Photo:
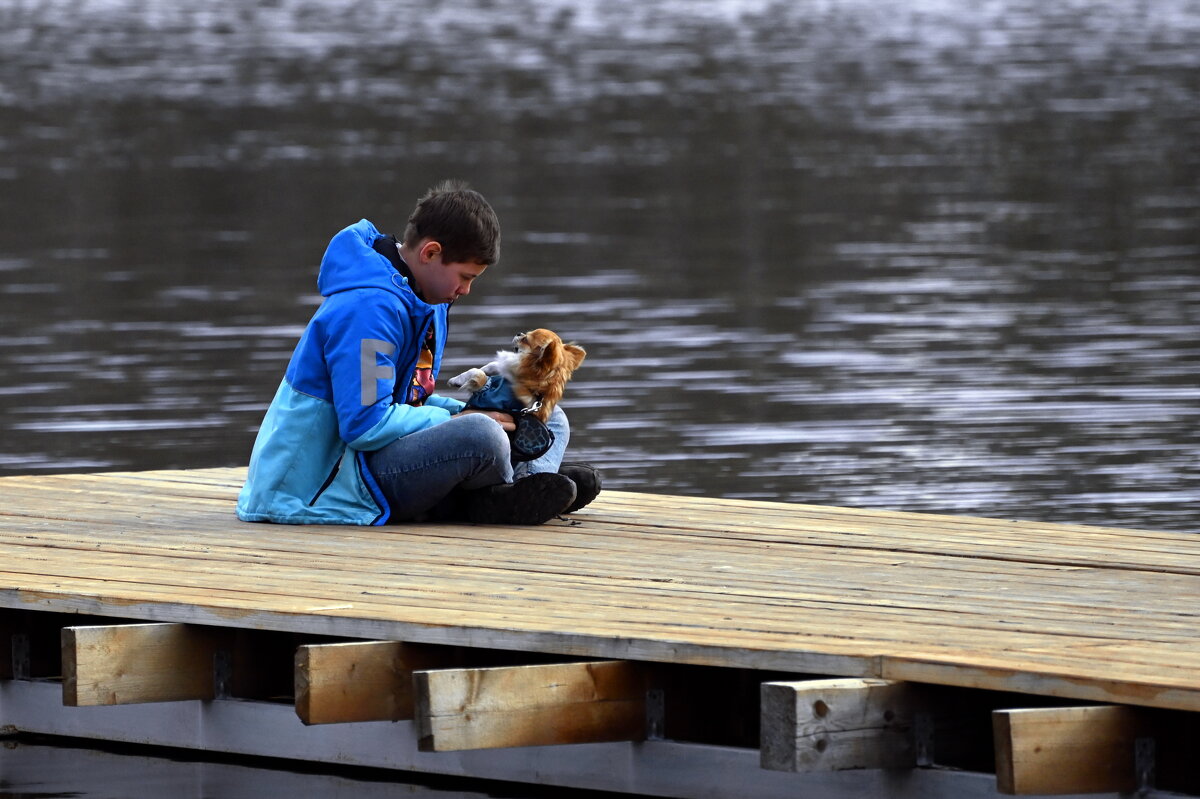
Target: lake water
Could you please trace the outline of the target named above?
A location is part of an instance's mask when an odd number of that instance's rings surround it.
[[[503,259],[453,311],[447,374],[484,361],[516,331],[546,325],[585,345],[590,355],[567,393],[576,456],[602,465],[611,488],[1192,531],[1200,529],[1200,8],[1197,0],[804,0],[385,2],[381,0],[162,3],[151,0],[0,1],[0,474],[241,465],[296,339],[316,304],[315,269],[329,236],[364,216],[397,233],[416,196],[441,177],[465,177],[494,203],[505,229]]]
[[[255,429],[316,298],[315,269],[329,236],[362,216],[398,233],[416,196],[440,177],[463,176],[493,201],[506,231],[502,261],[454,311],[448,374],[481,362],[521,328],[552,326],[590,351],[568,394],[577,456],[602,465],[613,488],[1195,531],[1200,458],[1200,3],[875,0],[636,2],[490,0],[461,4],[371,2],[0,2],[0,397],[2,473],[234,465],[246,462]]]

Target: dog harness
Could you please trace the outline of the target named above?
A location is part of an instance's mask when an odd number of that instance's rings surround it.
[[[464,409],[494,410],[512,414],[517,429],[509,434],[513,460],[518,462],[535,459],[545,453],[553,443],[554,435],[544,423],[533,414],[542,406],[540,398],[535,398],[534,404],[526,408],[517,398],[507,378],[497,375],[490,377],[486,385],[471,395]]]
[[[509,381],[501,375],[490,376],[487,384],[469,397],[466,404],[466,409],[495,410],[511,414],[526,412],[526,408],[517,398]]]

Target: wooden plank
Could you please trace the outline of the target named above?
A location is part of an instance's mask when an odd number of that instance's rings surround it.
[[[1000,651],[987,647],[935,653],[928,651],[918,659],[895,656],[883,657],[879,674],[886,679],[904,680],[995,691],[1009,691],[1062,698],[1160,708],[1200,711],[1200,691],[1196,686],[1196,668],[1179,667],[1173,662],[1171,649],[1160,645],[1149,645],[1141,662],[1105,660],[1101,653],[1083,649],[1076,654],[1066,653],[1059,655],[1026,651]],[[1187,655],[1195,648],[1180,645],[1180,654]]]
[[[757,752],[752,749],[661,741],[643,744],[620,742],[575,747],[568,753],[557,747],[503,750],[435,756],[419,752],[413,724],[365,724],[310,728],[299,724],[291,707],[275,703],[231,702],[138,705],[120,709],[120,713],[86,712],[60,706],[57,686],[32,682],[2,686],[4,721],[19,730],[50,735],[93,738],[221,752],[252,757],[387,769],[402,783],[415,781],[401,771],[545,785],[532,793],[544,796],[606,796],[605,791],[631,796],[714,797],[744,797],[756,799],[856,799],[886,795],[890,799],[981,799],[994,796],[994,776],[942,770],[916,770],[901,780],[882,781],[872,772],[806,775],[798,785],[797,775],[759,769]],[[364,796],[351,785],[329,794],[243,788],[240,784],[212,784],[201,778],[178,797],[352,796],[357,799]],[[420,799],[468,799],[454,786],[394,785],[386,795]],[[129,774],[130,789],[121,795],[162,794],[135,770]],[[489,792],[514,795],[522,790],[492,787]],[[1173,799],[1164,794],[1140,799]]]
[[[885,600],[863,610],[872,616],[891,615],[899,622],[928,626],[948,622],[960,627],[968,637],[972,631],[991,628],[997,615],[966,607],[959,609],[931,604],[913,609],[898,607]],[[1115,643],[1138,631],[1139,625],[1110,618],[1110,614],[1098,610],[1095,619],[1079,614],[1076,620],[1055,624],[1055,617],[1048,611],[1030,617],[1043,620],[1044,631],[1059,633],[1068,630],[1094,636],[1105,635]],[[603,605],[623,606],[625,600],[634,601],[638,592],[615,585],[606,593],[603,579],[593,578],[561,585],[561,589],[571,591],[571,596],[556,604],[556,610],[577,606],[587,591],[587,608]],[[492,573],[488,568],[463,570],[448,566],[440,575],[415,575],[392,579],[393,595],[408,587],[443,588],[450,596],[460,585],[465,589]],[[663,592],[659,597],[659,608],[666,609],[681,603],[720,599],[720,593],[680,588]],[[121,569],[137,571],[155,564],[170,565],[172,560],[155,555],[143,560],[106,554],[91,559],[96,566],[108,563]],[[777,595],[794,610],[809,606],[818,609],[817,603],[836,601],[836,597],[823,589]],[[533,593],[527,589],[560,590],[560,583],[534,578],[526,585],[509,588],[511,599],[524,604]],[[286,593],[288,582],[283,569],[255,566],[263,578],[253,583],[261,588],[276,585]],[[1189,641],[1190,626],[1171,619],[1156,626],[1159,635],[1169,634],[1183,642]],[[213,565],[204,571],[206,576],[218,579],[221,571],[232,577],[251,569],[231,561],[220,566]],[[318,584],[341,585],[341,575],[307,570],[310,586]],[[725,607],[730,610],[753,610],[754,598],[725,594]],[[763,621],[777,615],[787,615],[781,606],[763,610]],[[365,574],[363,580],[386,588],[387,578]],[[847,612],[853,611],[856,604],[864,604],[861,599],[855,602],[841,602]],[[797,620],[812,630],[815,621],[807,618]],[[1013,629],[1010,620],[1000,630]],[[108,574],[115,577],[117,571],[109,569]],[[794,629],[796,619],[786,626]],[[494,574],[495,579],[503,579],[504,575]],[[46,559],[60,556],[44,555]],[[188,571],[182,567],[173,571]]]
[[[1103,623],[1091,621],[1090,614],[1063,615],[1064,623],[1070,623],[1075,630],[1086,630],[1093,634],[1097,631],[1108,629],[1113,631],[1114,635],[1127,634],[1137,628],[1145,625],[1147,619],[1139,617],[1137,625],[1127,621],[1114,630],[1113,625],[1118,623],[1119,614],[1105,614],[1102,607],[1097,609],[1097,616],[1104,616]],[[975,607],[982,599],[969,602],[956,596],[953,603],[948,603],[945,609],[954,614],[953,618],[962,618],[964,626],[971,630],[977,628],[980,624],[976,619],[968,618],[968,613],[977,616],[984,611],[982,606]],[[1191,623],[1189,619],[1185,625],[1186,613],[1177,610],[1178,621],[1168,616],[1165,621],[1161,622],[1158,629],[1165,633],[1169,628],[1179,639],[1186,640],[1190,637]],[[674,589],[670,586],[660,590],[659,596],[669,598],[682,591],[694,592],[702,590],[716,592],[708,586],[689,586],[685,584],[679,589]],[[1011,627],[1011,617],[1024,614],[1020,607],[1013,608],[1012,604],[1024,604],[1018,602],[1008,605],[1009,618],[1004,619],[1006,627]],[[815,601],[833,601],[837,595],[823,591],[819,593],[810,594]],[[1044,611],[1030,617],[1031,621],[1046,621],[1046,615],[1055,609],[1047,606]],[[453,583],[446,581],[444,577],[434,577],[426,575],[419,578],[429,582],[443,581],[448,588],[453,587]],[[97,561],[107,557],[114,562],[124,562],[124,558],[118,557],[116,553],[107,553],[103,556],[94,556]],[[771,596],[784,600],[790,596],[804,597],[804,595],[789,594],[782,591],[771,591]],[[633,593],[632,587],[624,587],[619,582],[612,587],[612,592]],[[478,566],[461,572],[469,580],[478,576],[479,572]],[[586,579],[599,591],[603,586],[603,580],[598,576]],[[883,612],[882,608],[893,604],[891,600],[884,603],[874,602],[878,612]],[[1077,586],[1081,602],[1087,586],[1080,582]],[[753,601],[752,597],[738,597],[736,601],[748,603]],[[931,606],[930,610],[938,612],[944,609]],[[1127,610],[1129,606],[1122,604],[1121,611]],[[1049,629],[1047,624],[1042,624],[1042,629]],[[535,575],[530,579],[539,580],[539,576]],[[1079,607],[1077,604],[1063,607]],[[1083,621],[1069,621],[1076,618]],[[272,561],[270,565],[277,565]],[[1053,631],[1058,632],[1061,627]]]
[[[895,768],[913,768],[917,763],[917,747],[914,728],[916,714],[923,711],[933,715],[918,686],[875,679],[821,679],[792,682],[771,682],[762,684],[761,764],[766,769],[800,772]]]
[[[756,526],[772,519],[790,529],[804,529],[811,522],[832,522],[835,530],[850,532],[847,522],[854,521],[883,543],[904,528],[917,540],[929,540],[932,533],[940,543],[947,532],[960,531],[964,541],[991,541],[999,531],[1016,531],[1022,541],[1044,531],[1060,532],[1074,539],[1091,536],[1103,541],[1105,549],[1139,541],[1144,547],[1184,543],[1189,553],[1195,552],[1194,536],[1145,530],[1107,528],[1085,525],[1052,524],[920,513],[843,508],[745,500],[653,495],[611,490],[604,491],[599,506],[610,520],[626,515],[642,520],[679,519],[681,512],[709,518],[727,528],[724,520],[733,517],[753,518]],[[150,487],[156,493],[197,491],[206,486],[213,498],[235,495],[244,479],[245,467],[144,472],[119,472],[99,474],[2,477],[7,485],[30,487],[79,485],[82,490],[93,491],[98,485],[138,484]],[[1152,554],[1156,560],[1163,552]]]
[[[413,671],[448,665],[458,658],[454,649],[434,646],[388,641],[378,641],[299,646],[295,658],[295,702],[297,714],[305,725],[362,721],[409,720],[413,718]]]
[[[645,704],[649,673],[646,666],[625,661],[604,661],[565,664],[429,671],[415,673],[416,723],[421,751],[445,751],[640,740],[644,739],[646,718]]]
[[[426,605],[409,607],[376,599],[363,602],[329,604],[336,597],[307,595],[279,596],[252,594],[246,590],[210,586],[189,590],[143,584],[128,584],[115,589],[111,578],[35,579],[26,574],[27,587],[15,592],[0,591],[0,601],[26,607],[89,614],[109,613],[155,620],[271,629],[346,637],[399,639],[460,646],[483,646],[591,657],[635,656],[640,660],[815,673],[872,675],[878,672],[875,658],[848,654],[844,636],[803,635],[804,648],[763,648],[759,633],[731,634],[713,644],[691,641],[683,648],[676,638],[662,639],[660,625],[634,625],[615,619],[603,624],[593,623],[585,633],[563,625],[560,620],[524,621],[521,630],[513,630],[511,614],[478,611],[478,603],[470,609],[425,613]],[[407,615],[408,610],[422,610],[420,618]],[[798,637],[789,635],[780,639],[795,644]]]
[[[719,630],[713,630],[714,637],[719,636],[724,637],[727,644],[734,645],[738,645],[743,636],[734,636],[730,633]],[[1122,698],[1115,694],[1110,697],[1103,697],[1113,699]],[[469,608],[470,602],[464,603],[464,609]],[[991,685],[988,687],[1005,687],[1002,685]],[[610,653],[597,653],[593,652],[587,654],[612,654]],[[1176,707],[1186,707],[1186,705],[1176,705]],[[835,671],[832,673],[844,673],[846,672]],[[139,569],[130,569],[135,573]],[[786,629],[780,629],[780,632],[786,632]],[[1008,643],[1012,643],[1012,639],[1008,639]],[[257,578],[254,584],[258,584]],[[556,605],[556,607],[562,607],[562,605]],[[1172,657],[1171,661],[1177,660]],[[283,581],[282,585],[288,581]],[[102,572],[106,574],[111,572]],[[939,680],[930,680],[934,682]],[[1066,696],[1070,696],[1068,692]],[[766,632],[763,636],[766,637]],[[119,558],[116,560],[122,560]]]
[[[277,575],[277,569],[228,566],[221,569],[210,566],[202,572],[182,568],[172,569],[172,560],[155,556],[136,560],[106,553],[93,556],[94,565],[61,562],[53,568],[64,574],[83,576],[91,574],[113,578],[125,573],[143,573],[148,570],[194,574],[208,588],[231,583],[239,576],[253,576],[251,583],[261,589],[276,587],[285,596],[291,583],[290,574]],[[861,621],[874,624],[878,616],[889,616],[889,624],[875,627],[876,633],[896,640],[914,640],[911,636],[925,637],[925,630],[938,629],[938,637],[945,641],[970,642],[980,628],[986,629],[986,619],[972,619],[975,623],[966,623],[959,613],[942,613],[930,607],[919,617],[908,609],[883,606],[862,608]],[[687,608],[663,601],[656,616],[653,608],[640,608],[624,602],[606,602],[603,598],[603,584],[593,584],[586,596],[579,586],[573,586],[567,601],[555,602],[553,612],[584,619],[595,616],[610,617],[599,609],[605,606],[615,607],[633,622],[656,619],[666,607],[682,612]],[[795,611],[807,608],[815,613],[828,607],[819,595],[811,600],[804,596],[790,603],[792,614],[777,608],[763,611],[781,634],[814,631],[819,622],[808,618],[774,619],[770,616],[796,616]],[[431,576],[415,578],[431,592],[441,590],[458,607],[468,610],[478,604],[454,589],[461,585],[466,590],[470,581]],[[527,586],[513,586],[507,595],[491,595],[489,605],[512,604],[527,608],[534,592],[523,592]],[[1016,639],[1023,633],[1015,630],[1007,642],[1011,646],[1029,646],[1043,638],[1040,632],[1022,642]],[[305,577],[309,586],[327,583],[327,576],[308,571],[294,574],[294,578]],[[401,596],[408,581],[398,581],[392,591],[370,593],[380,595]],[[845,620],[835,618],[829,626],[842,632],[852,631]],[[363,575],[363,580],[386,588],[387,577]],[[725,606],[732,609],[733,598],[727,596]],[[749,599],[742,599],[749,611],[754,609]],[[343,590],[343,582],[336,580],[336,590]],[[894,639],[897,634],[908,634],[909,638]],[[1186,642],[1191,639],[1180,634],[1179,638]],[[946,621],[959,629],[951,630]],[[172,575],[171,580],[185,579]]]
[[[214,657],[218,649],[228,645],[227,631],[182,624],[164,623],[82,627],[66,627],[62,631],[63,681],[63,704],[70,706],[96,706],[186,700],[203,700],[215,698]]]
[[[914,642],[919,641],[920,637],[929,633],[918,619],[907,619],[901,624],[898,618],[884,629],[874,629],[874,636],[889,636],[883,641],[890,641],[901,651],[910,650]],[[1029,655],[1022,655],[1022,661],[1027,661],[1036,667],[1041,660],[1034,652],[1033,647],[1045,641],[1043,637],[1033,633],[1012,632],[1002,640],[1014,651],[1028,651]],[[928,618],[925,623],[937,631],[938,635],[943,637],[942,645],[958,645],[965,648],[973,646],[973,639],[969,631],[959,629],[952,637],[947,627],[934,627],[934,619]],[[574,619],[567,617],[546,620],[565,625],[559,629],[565,629],[565,626],[579,623],[587,625],[595,631],[595,620],[597,614],[587,608],[578,608]],[[760,633],[761,640],[765,642],[769,639],[780,641],[790,634],[797,635],[806,631],[804,626],[781,623],[776,629],[777,635],[765,630]],[[731,643],[754,637],[716,627],[712,632],[713,639],[723,639]],[[636,615],[636,621],[646,620],[646,629],[650,629],[654,626],[653,615],[646,611],[631,611],[630,615]],[[470,611],[473,602],[467,601],[456,602],[455,609]],[[858,628],[845,623],[841,632],[858,631]],[[864,624],[862,627],[864,640],[872,631],[871,627]],[[1183,665],[1182,675],[1187,673],[1187,664],[1180,662],[1174,666]],[[520,606],[521,600],[514,596],[514,606]],[[665,631],[671,628],[659,622],[660,629]],[[215,580],[210,582],[210,588],[221,582]],[[818,629],[808,629],[810,635]],[[1051,661],[1058,655],[1050,654]],[[1190,645],[1185,640],[1182,645]],[[804,619],[797,619],[801,624]],[[264,581],[269,578],[264,575]],[[868,617],[863,621],[870,621]],[[802,607],[797,603],[796,607]],[[836,632],[830,629],[830,633]],[[901,635],[908,637],[897,637]]]
[[[998,791],[1007,794],[1074,794],[1131,791],[1138,787],[1135,772],[1135,740],[1147,732],[1147,720],[1144,712],[1125,706],[1090,706],[1061,708],[997,710],[993,716]]]
[[[606,492],[575,524],[536,529],[417,524],[385,529],[246,525],[233,521],[232,506],[244,469],[0,478],[0,604],[364,638],[387,638],[564,653],[931,682],[1200,710],[1200,655],[1188,606],[1177,597],[1200,594],[1200,538],[1173,534],[753,502]]]
[[[1159,624],[1190,632],[1193,622],[1183,609],[1169,610],[1145,580],[1128,580],[1139,585],[1139,592],[1109,590],[1102,585],[1103,572],[1088,571],[1064,581],[1045,574],[1038,594],[1006,602],[1007,624],[1016,615],[1042,621],[1052,614],[1076,624],[1090,624],[1093,614],[1062,614],[1062,610],[1092,608],[1100,615],[1107,609],[1099,600],[1121,599],[1121,612],[1137,608],[1143,616],[1152,613]],[[955,569],[937,568],[932,560],[929,565],[915,562],[887,583],[888,604],[920,602],[953,609],[960,614],[989,614],[998,587],[1021,589],[1030,582],[1030,575],[972,572],[969,566]],[[515,569],[529,569],[528,580],[606,583],[611,592],[634,593],[639,587],[611,576],[619,563],[608,560],[624,555],[627,568],[636,564],[635,557],[625,550],[595,553],[588,566],[555,570],[542,556],[505,561],[513,549],[509,541],[509,553],[480,545],[480,550],[496,551],[496,560],[450,569],[476,580],[481,571],[501,577]],[[132,534],[123,534],[121,544],[105,549],[109,556],[142,552],[242,564],[248,560],[265,565],[293,566],[313,562],[302,546],[294,550],[248,551],[261,545],[261,541],[248,540],[242,545],[162,543],[161,533],[140,541]],[[848,580],[837,576],[822,578],[809,556],[805,558],[806,572],[786,574],[780,564],[764,568],[760,563],[738,568],[738,575],[724,575],[720,588],[734,598],[753,590],[756,594],[740,601],[752,601],[764,595],[781,599],[799,595],[797,587],[812,586],[805,594],[829,602]],[[11,541],[0,531],[0,540],[38,552],[57,546],[87,551],[78,534],[21,534],[21,541]],[[393,566],[386,547],[374,557],[380,562],[409,573],[429,579],[428,565],[446,565],[423,554],[430,542],[409,538],[411,557],[406,565]],[[718,588],[700,574],[689,574],[682,563],[675,579],[658,590],[659,595],[716,593]],[[1179,583],[1157,576],[1165,595],[1180,593],[1196,581]],[[838,553],[844,568],[858,563],[867,569],[880,564],[861,560],[853,551]],[[332,577],[348,570],[348,563],[320,567]],[[1145,626],[1145,617],[1123,622],[1128,628]],[[1105,629],[1122,618],[1115,611],[1104,623]],[[804,582],[794,587],[781,581],[803,576]],[[828,572],[835,573],[839,561],[830,559]],[[942,598],[954,587],[952,598]]]
[[[979,595],[979,599],[971,601],[971,597],[963,596],[960,590],[959,593],[956,593],[952,601],[956,603],[961,602],[962,604],[962,609],[966,610],[967,609],[974,609],[972,608],[978,604],[976,603],[983,602],[987,597],[983,595]],[[1081,589],[1086,588],[1084,584],[1080,581],[1075,582],[1079,582],[1078,589],[1079,589],[1080,597],[1082,596]],[[944,579],[949,579],[953,572],[947,570]],[[848,559],[852,558],[852,553],[844,553]],[[1045,611],[1052,611],[1054,608],[1054,606],[1049,606]],[[1126,596],[1141,596],[1141,594],[1126,594]],[[664,590],[671,588],[671,585],[667,585]],[[251,555],[242,555],[242,557],[251,557]],[[1021,588],[1020,585],[1015,585],[1014,589],[1015,588]],[[1098,575],[1097,578],[1103,578],[1103,575]],[[983,591],[983,587],[980,587],[979,591]],[[1076,589],[1072,588],[1073,593],[1075,593]],[[892,585],[892,580],[887,583]],[[598,573],[596,580],[600,578]],[[616,587],[620,587],[620,583],[618,583]],[[1098,590],[1103,590],[1103,589],[1098,587]],[[1068,618],[1065,614],[1063,618]],[[767,577],[767,575],[763,575],[763,577]],[[964,574],[964,578],[968,577]]]
[[[998,687],[994,685],[995,686],[990,686],[993,687]],[[1001,679],[1003,676],[1004,675],[1001,675]],[[936,681],[938,680],[933,680]],[[836,673],[835,671],[834,673]]]
[[[845,549],[845,551],[839,551],[835,553],[836,557],[845,557],[849,558],[854,557],[854,553],[853,549]],[[960,568],[966,564],[959,564]],[[981,564],[984,565],[992,565],[990,564]],[[893,581],[889,581],[889,583]]]
[[[1133,547],[1130,553],[1153,561],[1159,569],[1166,568],[1164,557],[1174,554],[1172,561],[1196,574],[1195,557],[1198,545],[1193,536],[1132,530],[1128,531],[1076,525],[1040,525],[1035,523],[917,514],[694,498],[661,497],[605,491],[599,507],[605,510],[605,519],[620,526],[623,515],[641,522],[669,516],[673,524],[658,523],[657,528],[679,531],[686,527],[690,535],[717,535],[723,537],[734,531],[741,539],[796,541],[798,534],[815,543],[877,546],[895,551],[902,537],[923,551],[933,543],[944,553],[951,541],[961,554],[990,549],[992,558],[1004,554],[989,546],[1003,533],[1006,543],[1027,547],[1032,542],[1043,540],[1062,541],[1065,535],[1075,542],[1069,552],[1079,553],[1089,548],[1093,562],[1113,566],[1115,549],[1125,546]],[[100,479],[135,481],[122,475],[67,476],[59,484],[70,484],[67,480]],[[683,502],[691,515],[681,519],[679,512],[663,513]],[[173,485],[144,478],[140,482],[150,485]],[[634,502],[629,511],[621,512],[625,502]],[[26,482],[27,487],[41,486],[41,482]],[[1095,541],[1095,546],[1083,547],[1085,541]]]
[[[1018,579],[1029,580],[1028,576],[995,574],[991,576],[991,594],[987,593],[988,575],[929,568],[914,563],[895,582],[889,581],[887,594],[891,603],[918,602],[954,608],[960,612],[985,613],[998,585],[1006,585]],[[242,548],[219,545],[142,543],[123,535],[122,542],[106,552],[108,556],[140,553],[242,564],[249,560],[263,565],[300,566],[313,563],[309,553],[276,550],[255,554]],[[482,571],[501,578],[519,568],[529,568],[529,579],[544,583],[553,579],[599,584],[606,580],[612,590],[629,594],[640,589],[628,581],[613,578],[613,567],[603,561],[625,552],[618,551],[600,556],[590,566],[550,572],[549,565],[530,557],[526,563],[494,561],[466,566],[448,566],[442,561],[443,568],[474,578]],[[804,577],[804,583],[796,586],[780,585],[783,574],[776,576],[761,567],[746,577],[730,580],[718,587],[734,597],[753,591],[757,593],[741,601],[752,601],[766,591],[769,596],[782,599],[800,594],[799,590],[810,584],[814,589],[805,592],[817,599],[833,600],[838,586],[847,582],[842,578],[821,578],[815,573],[792,572],[794,577]],[[1044,595],[1055,591],[1048,601],[1037,602],[1037,596],[1014,601],[1007,606],[1010,614],[1042,618],[1066,608],[1096,607],[1096,599],[1115,595],[1098,584],[1090,594],[1081,574],[1075,579],[1040,589]],[[1181,628],[1192,624],[1182,611],[1170,612],[1150,591],[1143,594],[1120,593],[1123,607],[1139,607],[1144,613],[1153,608],[1162,608],[1160,623]],[[681,569],[676,578],[658,590],[667,596],[683,593],[718,593],[718,588],[700,575],[690,575]],[[36,545],[28,540],[12,545],[44,554],[59,546],[87,551],[76,535],[38,534]],[[415,577],[429,579],[427,564],[439,565],[438,561],[425,557],[420,541],[413,543],[413,559],[408,565],[391,566],[388,550],[380,553],[380,562],[409,573]],[[346,564],[320,566],[332,579],[349,570]],[[952,599],[944,599],[936,592],[951,587],[958,587]],[[853,553],[845,553],[846,566],[858,562]],[[1088,623],[1090,616],[1080,614],[1078,623]],[[907,582],[914,577],[924,578],[919,582]],[[246,548],[261,544],[247,541]],[[1171,580],[1164,580],[1164,588],[1170,587]],[[1106,611],[1102,605],[1096,609],[1099,614]],[[829,585],[823,591],[817,585]]]
[[[414,718],[414,671],[471,667],[492,667],[544,663],[553,659],[550,655],[483,648],[391,641],[361,641],[329,644],[307,644],[297,647],[294,659],[294,694],[297,714],[306,725],[389,720],[410,720]]]

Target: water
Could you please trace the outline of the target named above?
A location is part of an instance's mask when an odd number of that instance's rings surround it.
[[[609,487],[1192,531],[1197,529],[1200,259],[1200,2],[1104,2],[848,0],[623,3],[503,0],[427,5],[375,1],[167,4],[143,0],[31,2],[0,2],[0,412],[0,473],[244,464],[263,409],[315,302],[314,269],[330,234],[363,216],[396,233],[417,194],[442,176],[465,176],[494,202],[506,230],[503,261],[454,312],[448,373],[479,363],[518,329],[548,325],[587,346],[590,355],[568,394],[578,456],[606,466]]]
[[[590,355],[568,392],[577,456],[603,465],[612,488],[1194,531],[1200,527],[1200,1],[982,0],[633,1],[491,0],[452,4],[371,0],[167,3],[150,0],[0,1],[0,474],[241,465],[294,343],[316,303],[315,268],[329,235],[364,216],[397,233],[416,195],[444,176],[466,177],[493,201],[505,227],[504,259],[454,311],[447,374],[484,361],[517,330],[546,325],[585,345]],[[121,781],[53,788],[98,798]]]

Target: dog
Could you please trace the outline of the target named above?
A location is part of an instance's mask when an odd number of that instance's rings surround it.
[[[574,343],[566,343],[550,329],[538,329],[518,334],[513,338],[514,350],[498,351],[494,360],[481,368],[470,369],[450,379],[447,384],[454,389],[465,389],[473,392],[467,406],[512,412],[526,409],[544,423],[562,397],[565,385],[586,357],[586,351]],[[489,396],[480,395],[485,391]]]

